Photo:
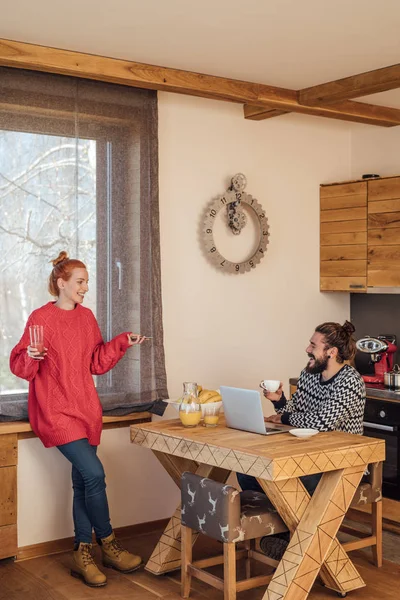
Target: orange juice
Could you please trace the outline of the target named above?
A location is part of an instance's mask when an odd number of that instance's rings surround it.
[[[207,414],[207,412],[204,416],[204,422],[205,426],[216,426],[218,422],[219,416],[218,414]]]
[[[201,410],[199,411],[190,411],[188,412],[181,410],[179,412],[180,419],[183,425],[187,427],[193,427],[199,424],[200,421],[202,416]]]

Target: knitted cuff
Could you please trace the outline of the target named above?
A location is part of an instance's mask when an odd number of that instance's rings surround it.
[[[276,401],[272,401],[274,406],[275,410],[280,410],[284,408],[287,402],[287,400],[283,392],[282,395],[280,399]]]

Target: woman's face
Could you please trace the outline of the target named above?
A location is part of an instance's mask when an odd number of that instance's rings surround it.
[[[68,300],[77,304],[82,304],[85,293],[89,290],[88,285],[89,279],[87,270],[83,268],[74,268],[68,281],[64,281],[61,277],[57,281],[60,292],[60,296],[64,300]]]

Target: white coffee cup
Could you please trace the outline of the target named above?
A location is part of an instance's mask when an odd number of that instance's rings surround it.
[[[278,380],[263,380],[260,384],[261,387],[265,390],[269,392],[276,392],[278,389],[280,385],[280,381]]]

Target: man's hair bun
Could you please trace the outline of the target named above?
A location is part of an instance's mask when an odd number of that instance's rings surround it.
[[[355,332],[355,328],[353,324],[350,322],[346,320],[342,327],[343,327],[344,331],[350,336]]]

